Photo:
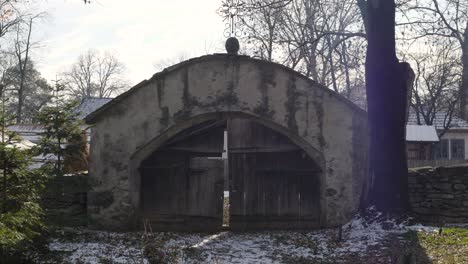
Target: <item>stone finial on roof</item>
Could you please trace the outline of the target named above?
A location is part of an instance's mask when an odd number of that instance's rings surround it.
[[[226,42],[225,47],[228,54],[237,55],[238,52],[240,47],[238,39],[234,37],[231,37],[226,40]]]

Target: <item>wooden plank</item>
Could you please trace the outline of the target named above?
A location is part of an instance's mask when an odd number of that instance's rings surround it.
[[[231,148],[230,151],[232,153],[269,153],[288,152],[292,152],[300,150],[301,149],[295,146],[290,147],[288,146],[284,146],[282,147],[265,147],[261,148],[261,147],[241,148]]]
[[[190,148],[190,147],[185,148],[181,147],[170,147],[165,149],[170,150],[184,152],[200,153],[215,154],[220,157],[221,157],[221,154],[219,148],[212,148],[214,149],[199,147],[194,147]]]
[[[270,173],[285,174],[289,174],[287,173],[294,174],[299,174],[297,173],[303,174],[307,174],[305,173],[312,174],[321,172],[321,170],[313,169],[286,169],[268,168],[256,168],[255,171],[259,173],[266,172]]]
[[[142,217],[150,221],[154,230],[175,230],[210,231],[222,228],[223,186],[223,163],[221,156],[223,149],[224,128],[217,123],[211,125],[207,131],[207,126],[195,129],[185,132],[169,145],[156,151],[143,161],[139,169],[142,176],[141,180],[142,192]],[[214,156],[220,157],[217,159],[208,158]]]
[[[215,227],[221,228],[222,224],[223,167],[223,160],[218,160],[199,157],[188,158],[185,166],[180,166],[176,168],[152,169],[144,172],[142,180],[143,191],[142,196],[143,209],[144,217],[148,218],[153,224],[161,226],[154,226],[155,230],[186,230],[187,226],[192,226],[196,230],[211,230]]]
[[[222,204],[223,174],[223,161],[219,160],[213,160],[203,159],[196,157],[198,158],[192,158],[191,165],[197,168],[204,168],[204,170],[196,171],[191,170],[187,189],[188,193],[187,200],[186,214],[193,216],[204,216],[222,219]]]
[[[319,210],[320,192],[318,182],[318,175],[321,171],[319,166],[297,146],[292,143],[287,137],[250,120],[242,120],[234,119],[228,121],[229,153],[229,159],[231,187],[231,222],[230,226],[234,229],[269,228],[296,228],[319,227]],[[288,155],[283,154],[288,151]]]

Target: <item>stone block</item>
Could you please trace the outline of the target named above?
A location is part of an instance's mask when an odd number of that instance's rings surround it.
[[[88,195],[88,204],[94,206],[104,208],[109,207],[114,201],[114,197],[112,192],[110,191],[101,191],[99,192],[89,192]]]
[[[450,191],[452,190],[452,185],[453,187],[452,183],[439,183],[441,184],[437,184],[433,186],[434,188],[439,190]]]
[[[440,197],[444,199],[453,199],[455,196],[452,194],[441,194]]]
[[[413,176],[409,176],[408,178],[408,182],[411,186],[411,184],[415,184],[419,182],[418,181],[417,178]]]

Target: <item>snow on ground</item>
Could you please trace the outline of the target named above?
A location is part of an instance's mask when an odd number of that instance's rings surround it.
[[[431,233],[438,233],[439,231],[439,227],[426,226],[419,224],[415,224],[417,225],[407,226],[408,231],[409,230],[412,230],[420,232]],[[458,225],[453,225],[448,224],[444,226],[456,226]]]
[[[49,249],[53,252],[59,252],[64,254],[64,263],[102,263],[108,261],[107,263],[148,263],[143,256],[141,240],[141,235],[134,233],[120,233],[80,230],[67,230],[59,238],[55,238],[49,245]]]
[[[148,244],[152,244],[168,256],[167,260],[176,263],[257,263],[261,264],[294,263],[298,260],[321,260],[338,259],[342,256],[351,254],[356,255],[363,255],[373,248],[378,248],[377,252],[381,252],[386,239],[393,235],[400,235],[410,230],[415,230],[421,232],[437,232],[438,228],[419,225],[409,226],[404,223],[397,224],[394,220],[382,220],[381,215],[377,214],[374,221],[357,216],[348,223],[342,227],[342,240],[338,241],[338,229],[330,229],[311,231],[270,231],[247,233],[220,232],[212,234],[190,233],[173,233],[165,232],[146,235],[142,233],[120,233],[102,232],[82,230],[77,232],[72,240],[61,238],[54,239],[49,245],[51,251],[61,252],[67,257],[63,258],[70,263],[101,263],[105,260],[109,263],[149,263],[143,256],[144,240]]]

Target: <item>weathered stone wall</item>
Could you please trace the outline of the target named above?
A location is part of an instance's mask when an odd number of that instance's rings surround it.
[[[410,169],[409,174],[409,179],[410,203],[412,210],[420,220],[434,223],[445,222],[468,222],[468,165],[459,165],[461,166],[430,168],[429,167],[414,169]]]
[[[234,56],[218,54],[192,59],[169,68],[144,81],[112,101],[88,117],[86,122],[93,124],[90,153],[90,183],[92,190],[88,195],[88,213],[91,220],[90,225],[99,228],[124,228],[136,223],[138,216],[140,193],[140,180],[138,168],[140,162],[175,134],[201,122],[228,115],[253,119],[287,136],[297,145],[302,147],[321,168],[320,181],[320,218],[323,226],[334,226],[346,222],[357,209],[367,162],[367,118],[365,112],[331,90],[290,69],[278,64],[252,59],[246,56]]]
[[[87,224],[87,202],[88,180],[87,174],[80,174],[71,176],[57,177],[50,180],[46,186],[42,199],[42,203],[45,210],[47,220],[49,223],[53,223],[57,225],[70,226],[82,226]]]

